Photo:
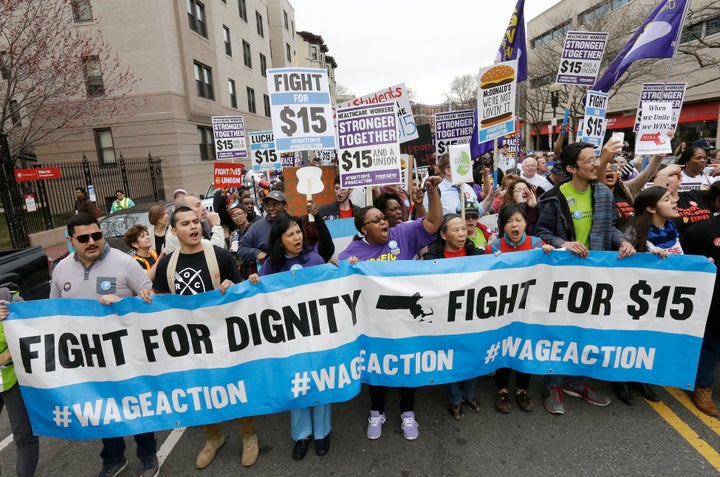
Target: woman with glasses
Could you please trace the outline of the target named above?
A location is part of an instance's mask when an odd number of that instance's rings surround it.
[[[411,260],[420,250],[434,241],[443,219],[443,212],[438,190],[441,178],[432,175],[424,182],[428,199],[427,216],[412,221],[403,222],[391,228],[387,218],[382,211],[372,206],[363,207],[355,216],[355,225],[360,235],[349,244],[347,248],[338,255],[339,260],[349,259],[350,263],[354,264],[361,260],[366,261],[380,261]],[[382,426],[385,421],[385,396],[387,388],[382,386],[369,385],[371,404],[369,423],[367,429],[367,437],[372,440],[379,438],[382,433]],[[400,388],[401,428],[406,439],[413,440],[418,437],[418,425],[415,419],[414,410],[415,393],[413,388]],[[378,316],[370,319],[383,319]]]

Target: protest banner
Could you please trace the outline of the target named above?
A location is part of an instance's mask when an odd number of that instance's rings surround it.
[[[565,251],[532,251],[471,257],[461,260],[372,262],[318,266],[262,277],[258,286],[247,282],[234,285],[223,296],[218,290],[193,296],[155,295],[151,304],[134,297],[106,306],[94,300],[57,299],[11,304],[5,331],[35,433],[78,440],[122,435],[215,422],[347,400],[358,394],[362,384],[413,387],[454,382],[508,367],[533,374],[583,375],[608,380],[643,382],[692,389],[715,277],[715,266],[703,256],[671,256],[663,260],[650,253],[617,260],[617,252],[593,252],[584,260]]]
[[[271,117],[277,152],[287,152],[320,149],[336,149],[336,144],[327,70],[322,69],[300,68],[278,68],[267,70],[267,78],[271,107]]]
[[[244,119],[242,116],[213,116],[212,120],[213,138],[214,136],[216,160],[239,159],[246,158],[248,155],[246,148],[245,130]]]
[[[427,124],[418,125],[418,137],[417,139],[400,144],[400,150],[402,154],[407,154],[413,156],[415,160],[415,164],[419,167],[427,167],[429,164],[428,160],[435,152],[432,135],[431,127]]]
[[[569,31],[566,36],[557,75],[556,82],[561,84],[591,86],[596,83],[609,33],[597,32]]]
[[[641,114],[641,118],[635,144],[635,154],[660,154],[672,152],[671,141],[668,136],[668,132],[672,125],[673,118],[672,113],[672,102],[644,102]]]
[[[282,162],[275,150],[274,136],[273,131],[259,131],[248,133],[252,158],[252,169],[257,172],[262,172],[270,170],[281,171],[283,166]]]
[[[243,166],[239,163],[223,163],[215,162],[213,165],[213,185],[218,188],[235,187],[239,187],[243,185]]]
[[[388,102],[337,110],[337,127],[338,131],[340,186],[344,188],[392,184],[397,184],[401,182],[400,165],[400,154],[396,124],[397,116],[395,112],[396,106],[394,102]]]
[[[478,91],[478,139],[480,143],[502,137],[515,131],[515,123],[514,119],[517,78],[516,74],[518,66],[515,60],[480,69],[479,73],[480,81],[480,87]]]
[[[402,143],[413,140],[418,138],[418,127],[414,119],[408,93],[404,83],[401,83],[375,92],[337,105],[338,108],[346,108],[392,101],[396,102],[397,114],[397,127],[398,141]]]
[[[473,132],[474,114],[474,110],[460,110],[462,111],[444,112],[435,114],[435,149],[437,154],[441,155],[449,151],[450,144],[469,144]]]
[[[583,122],[582,141],[595,145],[597,150],[601,149],[603,144],[606,128],[606,115],[608,100],[608,94],[596,91],[588,91],[586,97],[586,104]]]
[[[680,114],[684,99],[687,83],[644,83],[641,90],[637,110],[635,122],[633,130],[638,133],[642,108],[644,102],[653,101],[668,101],[672,103],[672,128],[677,130]]]

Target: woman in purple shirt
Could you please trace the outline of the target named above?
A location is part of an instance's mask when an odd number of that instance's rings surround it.
[[[428,197],[428,209],[426,217],[399,224],[391,228],[385,215],[375,207],[368,206],[360,210],[355,216],[355,225],[361,236],[349,244],[347,248],[338,254],[338,260],[349,259],[352,265],[360,261],[380,261],[411,260],[424,247],[434,241],[443,219],[443,213],[437,187],[441,181],[440,177],[433,176],[426,179],[425,186]],[[371,408],[366,437],[373,440],[379,438],[382,433],[382,426],[385,421],[385,401],[386,387],[369,385]],[[418,425],[415,420],[414,411],[415,392],[413,388],[399,388],[402,428],[405,439],[412,440],[418,438]]]

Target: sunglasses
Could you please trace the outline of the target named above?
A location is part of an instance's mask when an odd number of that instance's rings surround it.
[[[382,216],[377,216],[374,218],[364,223],[364,225],[367,225],[371,223],[376,224],[378,224],[383,221],[387,221],[387,217],[384,215],[380,215]]]
[[[87,234],[77,235],[73,237],[80,243],[88,243],[91,237],[94,241],[100,241],[103,237],[103,233],[102,231],[98,231],[90,234]]]

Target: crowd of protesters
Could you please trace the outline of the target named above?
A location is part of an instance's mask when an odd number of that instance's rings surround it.
[[[282,181],[259,196],[247,187],[221,189],[213,199],[213,212],[206,210],[200,198],[181,189],[176,190],[172,215],[162,204],[149,208],[149,226],[130,226],[124,237],[133,254],[125,254],[108,246],[98,221],[97,209],[80,186],[76,191],[76,213],[67,224],[67,236],[73,255],[59,263],[53,275],[51,298],[92,298],[106,304],[137,295],[150,302],[152,293],[195,294],[219,288],[222,293],[244,279],[256,284],[266,276],[292,269],[349,260],[350,264],[371,260],[432,260],[542,249],[546,254],[560,248],[584,258],[596,251],[617,251],[619,259],[637,253],[706,255],[717,263],[720,237],[720,167],[707,163],[715,154],[706,145],[681,143],[676,152],[679,156],[675,164],[663,165],[663,156],[626,158],[621,141],[611,139],[602,148],[599,156],[591,143],[573,143],[563,147],[558,156],[529,154],[519,161],[503,145],[494,162],[491,156],[476,158],[472,184],[453,184],[449,156],[431,157],[428,168],[413,175],[410,187],[399,185],[372,188],[364,194],[354,194],[334,180],[335,201],[320,205],[309,200],[304,216],[290,216]],[[503,368],[495,372],[495,410],[510,414],[513,396],[518,409],[532,413],[539,397],[548,413],[565,414],[565,396],[577,397],[602,408],[611,402],[583,376],[543,376],[544,396],[530,396],[530,374],[515,371],[515,389],[510,388],[511,369]],[[698,410],[716,417],[719,412],[712,399],[715,369],[720,358],[720,284],[716,284],[698,365],[696,389],[690,394]],[[330,451],[331,405],[323,405],[291,411],[292,457],[303,460],[313,439],[318,457]],[[16,380],[6,381],[4,365],[1,396],[10,414],[18,455],[18,475],[34,475],[38,457],[37,437],[33,439]],[[462,420],[464,408],[477,413],[482,406],[475,396],[475,378],[445,385],[451,419]],[[367,439],[380,439],[386,418],[386,387],[368,386],[370,398]],[[103,439],[101,476],[118,475],[127,465],[124,438]],[[419,438],[414,388],[399,388],[400,427],[406,440]],[[159,475],[154,433],[134,435],[143,477]],[[207,468],[226,441],[219,423],[205,425],[206,441],[195,460],[197,469]],[[242,442],[242,465],[253,466],[260,452],[253,418],[237,419]],[[633,390],[649,401],[660,401],[660,394],[647,383],[617,383],[611,386],[619,399],[630,406],[636,402]],[[352,218],[358,233],[345,249],[337,251],[325,221]],[[80,284],[89,278],[115,277],[111,293]],[[9,297],[0,289],[0,319],[7,317]],[[132,207],[131,202],[118,190],[117,208]],[[175,274],[177,268],[197,270],[192,274]],[[10,361],[8,351],[0,355],[0,364]]]

